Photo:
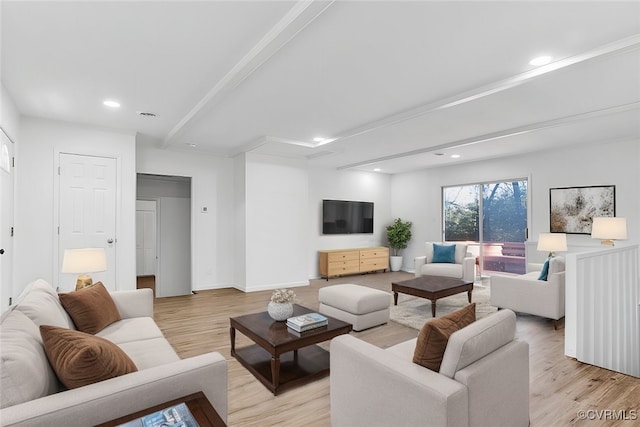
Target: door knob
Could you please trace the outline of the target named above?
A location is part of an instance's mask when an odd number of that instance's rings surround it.
[[[112,244],[113,243],[113,239],[111,238],[110,237],[107,241],[108,244]]]
[[[0,249],[0,255],[4,254],[5,250],[4,252],[4,249]]]

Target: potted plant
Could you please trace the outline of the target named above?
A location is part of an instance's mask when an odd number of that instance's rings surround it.
[[[402,265],[402,257],[400,254],[400,250],[406,248],[408,242],[412,236],[411,232],[412,222],[407,221],[403,221],[398,217],[392,224],[386,227],[388,244],[391,249],[392,254],[390,257],[390,267],[391,271],[399,271]]]

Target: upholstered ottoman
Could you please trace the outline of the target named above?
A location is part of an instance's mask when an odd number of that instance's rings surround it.
[[[389,319],[389,307],[391,303],[391,294],[383,291],[353,284],[343,284],[324,287],[319,289],[319,312],[331,316],[352,324],[355,331],[359,331],[379,325],[387,323]]]

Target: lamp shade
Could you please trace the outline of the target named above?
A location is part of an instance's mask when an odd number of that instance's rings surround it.
[[[608,244],[612,245],[614,240],[627,239],[627,227],[626,218],[616,217],[593,217],[591,238],[603,239],[603,244]]]
[[[567,251],[567,241],[565,233],[540,233],[538,239],[537,250],[540,251],[556,252],[559,251]]]
[[[62,273],[88,273],[106,271],[106,254],[104,248],[85,248],[81,249],[65,249],[64,254],[63,261],[61,269]]]

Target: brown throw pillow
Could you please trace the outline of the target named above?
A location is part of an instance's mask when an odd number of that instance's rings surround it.
[[[103,338],[73,330],[54,326],[40,325],[40,332],[48,359],[60,381],[69,389],[80,387],[137,371],[135,364],[117,345]]]
[[[107,326],[121,319],[120,314],[115,304],[106,288],[100,281],[91,286],[72,292],[59,294],[59,298],[62,305],[72,319],[77,329],[80,331],[92,334],[99,332]]]
[[[422,328],[418,336],[413,358],[413,362],[439,373],[443,357],[450,335],[459,330],[472,323],[476,320],[475,309],[475,302],[465,307],[452,313],[428,321]]]

